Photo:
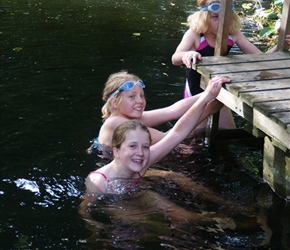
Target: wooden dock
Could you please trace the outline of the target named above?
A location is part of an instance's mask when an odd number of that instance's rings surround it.
[[[253,55],[243,55],[204,57],[201,62],[192,67],[201,74],[201,87],[205,88],[209,80],[216,75],[222,75],[231,78],[231,83],[226,84],[219,94],[218,99],[228,107],[242,117],[249,121],[253,126],[250,132],[256,136],[265,136],[264,146],[263,177],[277,193],[287,199],[290,199],[290,94],[290,51],[281,51],[277,53]]]
[[[233,55],[227,56],[227,43],[232,14],[232,6],[233,0],[221,0],[221,8],[219,12],[219,23],[215,48],[215,52],[213,57],[204,57],[199,64],[191,66],[201,74],[201,87],[205,88],[211,78],[217,75],[223,75],[231,78],[231,83],[225,85],[219,94],[218,99],[236,113],[250,122],[251,126],[250,133],[256,136],[264,136],[263,165],[263,177],[277,194],[290,201],[290,88],[290,57],[289,46],[285,40],[286,34],[290,33],[290,0],[284,0],[281,23],[277,47],[277,52],[269,54],[249,55]],[[218,121],[218,114],[209,119],[210,134],[213,138],[217,137]],[[216,138],[210,141],[214,142]]]

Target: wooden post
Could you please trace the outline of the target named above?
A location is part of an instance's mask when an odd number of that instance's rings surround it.
[[[289,149],[276,142],[275,139],[265,136],[264,144],[263,171],[263,178],[277,194],[285,199],[290,200],[290,153]]]
[[[227,54],[228,46],[227,44],[229,32],[229,24],[231,23],[232,17],[232,5],[233,1],[231,0],[221,0],[221,9],[219,13],[219,23],[218,30],[215,47],[215,51],[214,55],[217,56],[226,56]]]
[[[290,0],[284,0],[282,15],[281,25],[280,28],[278,41],[277,46],[277,50],[280,51],[288,51],[289,47],[289,46],[285,40],[286,34],[288,34],[290,30]]]
[[[228,51],[228,46],[229,26],[230,22],[231,24],[232,16],[232,5],[233,1],[231,0],[221,0],[221,8],[219,14],[219,23],[216,41],[215,47],[215,51],[214,55],[217,56],[226,56]],[[217,113],[209,117],[208,116],[208,120],[206,130],[206,136],[208,139],[208,144],[210,148],[210,152],[211,151],[215,148],[217,137],[219,121],[219,112],[217,112]]]

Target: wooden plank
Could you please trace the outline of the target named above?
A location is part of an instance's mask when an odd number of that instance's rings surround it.
[[[273,101],[260,103],[254,104],[254,109],[258,111],[268,117],[273,121],[280,125],[283,128],[287,129],[288,125],[290,125],[290,106],[287,106],[287,104],[290,104],[290,99],[286,101]],[[279,103],[281,108],[283,109],[278,110],[272,108],[277,106],[275,104],[275,103]],[[271,108],[264,108],[266,103],[268,103]]]
[[[288,110],[289,111],[282,112],[278,112],[271,114],[271,117],[273,117],[280,121],[282,121],[283,124],[285,124],[285,129],[288,129],[286,128],[290,126],[287,125],[290,125],[290,111]]]
[[[197,71],[205,71],[210,74],[224,74],[233,73],[246,72],[250,73],[254,71],[273,70],[273,61],[265,61],[261,62],[241,63],[230,64],[232,65],[224,64],[225,65],[216,64],[208,66],[200,66]],[[275,69],[288,69],[290,72],[290,57],[284,60],[275,61]]]
[[[282,60],[289,59],[290,55],[290,51],[280,51],[275,53],[251,54],[233,55],[229,55],[226,57],[221,56],[207,57],[203,57],[202,60],[197,63],[192,65],[194,70],[201,66],[210,66],[216,64],[223,65],[223,64],[244,63],[256,62],[267,61],[277,61]]]
[[[270,114],[276,113],[279,112],[283,112],[287,111],[289,112],[290,108],[290,100],[286,100],[282,101],[271,101],[263,102],[259,104],[259,107],[264,110]],[[289,118],[290,120],[290,112],[289,114],[288,112]]]
[[[240,96],[241,100],[248,104],[249,106],[253,107],[254,104],[261,102],[270,101],[268,100],[274,101],[289,100],[290,98],[290,87],[287,89],[282,89],[267,91],[256,91],[243,93],[242,92]]]
[[[279,81],[271,79],[265,81],[261,81],[241,82],[236,82],[235,83],[233,79],[231,83],[225,85],[227,90],[229,91],[237,96],[241,93],[252,91],[267,90],[281,89],[288,88],[290,85],[290,79],[280,79]]]
[[[252,120],[253,125],[257,127],[265,133],[289,149],[290,147],[290,134],[288,130],[278,124],[270,118],[264,115],[258,111],[254,109],[253,110],[253,122]]]
[[[225,76],[229,77],[232,81],[233,82],[249,82],[259,80],[272,80],[289,79],[290,82],[290,70],[288,69],[281,69],[275,70],[277,69],[271,69],[273,70],[261,71],[255,71],[250,73],[246,72],[236,73],[220,74],[215,72],[214,73],[202,72],[202,76],[203,75],[210,79],[211,78],[218,75]]]

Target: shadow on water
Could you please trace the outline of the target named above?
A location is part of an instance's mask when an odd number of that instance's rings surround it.
[[[79,213],[79,207],[85,190],[84,181],[88,173],[104,162],[97,154],[87,155],[85,151],[91,139],[95,137],[101,125],[102,90],[105,80],[111,73],[125,69],[138,75],[145,81],[148,109],[169,105],[182,97],[184,81],[184,68],[171,65],[170,59],[186,28],[183,24],[190,11],[196,8],[192,1],[175,2],[163,1],[80,1],[76,0],[43,2],[39,1],[15,1],[3,0],[0,5],[1,31],[1,96],[0,100],[1,150],[0,169],[1,177],[0,198],[1,214],[0,233],[1,249],[198,249],[285,249],[289,248],[290,213],[289,204],[275,195],[261,179],[262,154],[261,142],[253,139],[220,141],[213,158],[202,148],[198,139],[190,137],[179,147],[149,171],[138,190],[129,197],[99,197],[92,205],[85,215],[92,214],[90,220],[84,220]],[[168,123],[160,128],[167,129],[172,125]],[[241,1],[237,1],[236,9],[240,6]]]

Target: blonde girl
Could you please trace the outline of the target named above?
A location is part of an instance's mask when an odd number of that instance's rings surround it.
[[[128,120],[136,119],[142,122],[149,129],[152,140],[152,145],[159,141],[165,136],[167,132],[162,132],[152,128],[163,123],[170,121],[179,119],[193,104],[199,100],[200,94],[187,99],[183,99],[167,107],[148,111],[145,111],[146,101],[144,92],[145,86],[144,82],[137,76],[124,71],[121,71],[110,75],[105,85],[103,93],[103,99],[105,103],[102,109],[103,124],[99,132],[99,135],[94,144],[96,146],[101,145],[111,147],[112,135],[117,126]],[[197,123],[197,124],[204,120],[207,116],[216,112],[222,107],[221,103],[216,100],[209,103],[204,109]]]
[[[173,65],[179,65],[186,64],[186,82],[184,92],[184,97],[187,98],[200,93],[203,91],[200,87],[200,74],[192,69],[192,63],[196,63],[198,59],[201,60],[203,56],[213,56],[214,52],[218,27],[220,4],[220,0],[198,0],[197,4],[200,10],[196,12],[188,17],[188,21],[187,23],[189,28],[185,33],[181,41],[172,57],[172,61]],[[233,9],[231,24],[229,28],[228,47],[228,53],[235,43],[244,54],[257,54],[262,53],[257,47],[250,42],[240,30],[241,28],[241,23],[239,18]],[[220,127],[225,128],[235,128],[235,124],[231,112],[228,108],[225,107],[221,109],[220,116]],[[275,47],[267,52],[267,53],[276,51],[276,47]],[[206,125],[200,124],[201,128]],[[288,35],[285,40],[287,41]]]
[[[225,77],[215,77],[210,81],[208,86],[204,92],[200,94],[199,98],[196,101],[183,116],[179,119],[175,125],[163,138],[153,145],[152,144],[152,135],[144,124],[139,120],[133,120],[129,119],[121,123],[114,131],[111,144],[113,152],[114,158],[111,162],[98,170],[90,173],[87,179],[86,185],[90,192],[97,193],[105,193],[112,192],[112,185],[114,179],[122,178],[127,179],[134,179],[137,181],[142,177],[150,166],[167,155],[171,151],[181,142],[186,138],[199,121],[208,103],[212,102],[219,93],[221,87],[224,82],[229,82],[229,79]],[[140,92],[142,88],[138,85]],[[112,99],[112,94],[108,97]]]

